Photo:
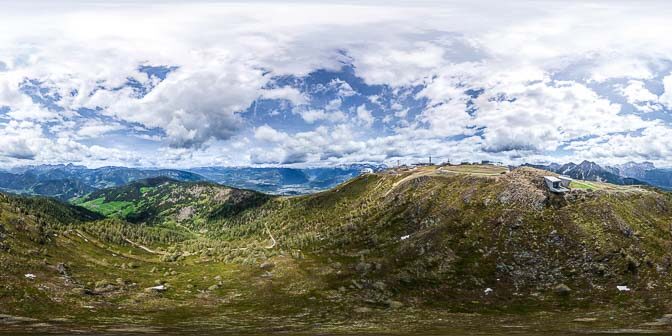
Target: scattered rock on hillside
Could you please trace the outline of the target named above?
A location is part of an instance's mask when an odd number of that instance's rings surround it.
[[[560,296],[569,296],[569,295],[572,291],[572,289],[568,286],[564,284],[558,284],[554,289],[554,293],[555,293]]]
[[[398,309],[403,307],[403,303],[401,303],[401,302],[389,299],[390,300],[386,300],[385,303],[390,309]]]
[[[92,291],[88,289],[80,287],[74,287],[76,288],[72,288],[71,293],[77,295],[93,295],[96,294]]]
[[[656,320],[657,324],[655,325],[665,325],[667,326],[672,325],[672,314],[665,314],[660,318]]]
[[[32,318],[18,316],[14,316],[5,314],[0,314],[0,324],[11,324],[23,322],[32,322],[37,321],[36,319]]]
[[[264,270],[268,271],[274,268],[275,266],[275,264],[269,261],[263,262],[260,266],[261,269]]]
[[[353,310],[357,313],[369,313],[373,310],[371,308],[365,307],[358,307]]]
[[[154,293],[159,293],[164,292],[167,290],[167,286],[165,285],[159,285],[157,286],[145,288],[145,292]]]
[[[187,206],[180,209],[176,217],[177,221],[183,221],[192,218],[192,217],[195,213],[196,212],[194,207],[192,206]]]
[[[98,287],[94,288],[93,292],[96,294],[103,294],[107,293],[112,292],[118,289],[117,287],[111,284],[107,284],[107,285],[100,287]]]
[[[500,194],[498,198],[499,202],[506,205],[516,205],[536,210],[540,210],[544,208],[547,200],[547,194],[544,188],[543,181],[544,171],[531,168],[523,167],[514,170],[505,177],[507,182],[506,187]]]
[[[364,262],[360,262],[356,264],[355,269],[358,273],[363,274],[368,273],[371,269],[371,264]]]
[[[64,276],[67,276],[68,274],[68,268],[66,264],[64,263],[59,263],[56,265],[56,269],[58,273]]]
[[[383,291],[386,289],[386,286],[384,282],[382,281],[377,281],[373,283],[372,287],[378,290]]]

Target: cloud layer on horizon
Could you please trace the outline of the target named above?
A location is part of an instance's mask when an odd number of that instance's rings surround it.
[[[454,2],[391,5],[334,3],[318,5],[297,2],[277,3],[122,3],[115,5],[99,3],[47,2],[41,6],[9,5],[0,16],[0,83],[0,166],[70,162],[92,166],[110,165],[175,167],[268,164],[324,165],[354,162],[411,162],[430,155],[444,161],[494,160],[509,163],[563,161],[588,159],[606,163],[647,160],[662,166],[672,166],[672,50],[670,18],[672,4],[653,0],[647,7],[618,2],[547,2],[545,6],[523,0],[505,5],[492,1]]]

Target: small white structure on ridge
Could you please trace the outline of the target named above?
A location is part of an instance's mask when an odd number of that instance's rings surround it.
[[[569,189],[563,185],[563,180],[557,177],[553,176],[544,176],[544,180],[547,186],[551,192],[558,193],[564,193],[569,191]],[[568,187],[570,181],[566,182]]]

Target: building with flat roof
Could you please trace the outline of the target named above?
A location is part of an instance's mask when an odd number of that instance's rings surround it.
[[[569,191],[568,187],[571,180],[569,181],[553,176],[544,176],[544,182],[551,192],[558,193],[564,193]]]

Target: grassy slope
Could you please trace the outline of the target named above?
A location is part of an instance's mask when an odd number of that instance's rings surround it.
[[[138,325],[173,325],[177,321],[191,321],[190,331],[204,319],[213,320],[226,325],[228,332],[253,328],[258,331],[271,330],[277,327],[267,321],[284,315],[290,321],[296,316],[296,327],[305,328],[312,322],[303,320],[302,314],[309,306],[320,311],[320,303],[310,299],[310,289],[322,286],[313,275],[316,265],[311,261],[298,261],[288,255],[279,254],[274,259],[275,268],[272,276],[257,266],[245,266],[239,263],[220,263],[207,256],[183,257],[174,262],[164,262],[162,252],[151,253],[130,245],[112,243],[92,227],[136,226],[117,221],[100,221],[91,217],[82,222],[80,216],[62,217],[63,221],[46,227],[32,211],[16,211],[24,199],[0,196],[0,233],[0,313],[35,318],[45,321],[59,318],[49,322],[60,328],[114,328]],[[5,325],[0,320],[0,331],[28,332],[34,330],[22,323]],[[169,286],[169,290],[161,294],[149,293],[144,289],[161,282]],[[74,212],[78,209],[55,203],[50,206],[60,214]],[[144,227],[134,232],[126,231],[124,236],[158,228]],[[66,274],[59,273],[58,266],[61,262],[66,265]],[[24,277],[29,273],[37,277],[33,280]],[[162,244],[149,240],[153,247]]]
[[[204,319],[230,325],[238,318],[241,327],[269,327],[264,318],[313,330],[309,321],[321,321],[327,330],[340,330],[340,324],[358,320],[360,327],[403,322],[405,318],[435,318],[447,311],[516,311],[522,307],[532,311],[551,308],[590,307],[664,311],[668,308],[670,256],[669,222],[672,217],[672,201],[668,194],[646,190],[615,189],[607,191],[575,192],[564,198],[546,194],[541,182],[542,171],[523,169],[504,175],[472,175],[461,172],[404,172],[400,174],[367,174],[326,192],[302,197],[275,198],[249,203],[220,215],[222,207],[211,204],[217,189],[198,185],[169,183],[136,187],[142,197],[132,201],[140,210],[155,209],[160,216],[148,226],[112,220],[99,221],[88,213],[63,218],[54,225],[48,216],[41,222],[31,212],[42,207],[59,214],[83,211],[58,205],[36,206],[4,200],[0,205],[5,247],[1,257],[0,313],[39,317],[67,316],[82,323],[106,323],[129,320],[149,325],[176,318],[197,324]],[[198,206],[198,235],[174,225],[175,207]],[[383,311],[399,301],[408,307],[422,308],[419,315],[410,310],[397,311],[392,322]],[[142,290],[159,280],[167,281],[171,288],[164,294],[149,294]],[[552,289],[561,282],[574,289],[569,297],[557,297]],[[54,268],[61,261],[69,265],[70,278],[63,278]],[[82,290],[98,291],[107,281],[115,288],[96,295],[81,295]],[[151,247],[156,253],[145,252],[121,238]],[[620,294],[615,285],[629,285],[634,291]],[[366,315],[352,310],[361,306],[375,309]],[[276,265],[268,272],[258,268],[264,262]],[[34,281],[22,277],[28,272],[38,275]],[[180,197],[188,192],[200,191],[193,197]],[[484,288],[493,288],[493,294],[485,295]],[[127,201],[119,197],[109,202]]]
[[[429,291],[453,301],[457,298],[472,299],[488,287],[500,287],[505,296],[518,292],[530,293],[545,292],[561,282],[590,293],[595,286],[603,286],[613,292],[617,282],[645,287],[648,277],[660,277],[659,269],[668,267],[665,261],[669,257],[668,226],[670,198],[668,194],[624,188],[607,191],[577,192],[564,199],[548,194],[541,183],[542,172],[524,168],[507,175],[462,174],[454,169],[449,172],[406,172],[400,175],[368,174],[344,184],[333,190],[305,197],[277,198],[263,204],[252,204],[249,210],[229,216],[216,217],[211,207],[198,216],[195,227],[207,230],[205,237],[183,242],[180,249],[199,254],[213,252],[224,260],[252,261],[276,254],[277,249],[309,251],[316,255],[324,255],[350,263],[353,269],[361,259],[383,268],[367,274],[359,280],[372,281],[383,279],[399,290],[423,296]],[[185,184],[161,184],[153,194],[144,193],[140,199],[148,204],[157,203],[151,195],[170,197],[176,193],[185,194]],[[169,205],[183,208],[188,204],[212,204],[212,190],[203,190],[198,199],[177,200]],[[164,215],[162,224],[169,227],[173,219]],[[180,211],[169,208],[162,213],[176,213]],[[274,240],[277,248],[266,249]],[[245,253],[235,252],[242,248],[247,249]]]
[[[100,190],[81,198],[75,199],[73,203],[109,217],[121,218],[135,223],[158,224],[165,224],[169,223],[178,224],[193,229],[199,229],[203,223],[213,218],[231,216],[235,215],[246,208],[261,204],[271,197],[253,191],[231,188],[215,184],[203,182],[197,183],[181,182],[165,178],[154,178],[134,182],[122,187]]]
[[[258,216],[244,222],[222,221],[218,233],[227,238],[239,236],[241,231],[260,240],[268,239],[266,226],[282,248],[294,248],[343,261],[349,266],[345,276],[333,278],[335,284],[346,285],[353,277],[366,284],[384,281],[390,290],[383,297],[396,296],[411,301],[427,298],[445,305],[444,299],[467,310],[473,309],[471,302],[481,305],[485,288],[495,288],[495,298],[507,300],[519,296],[552,299],[554,286],[563,283],[574,289],[578,298],[592,297],[595,302],[607,302],[620,295],[615,286],[624,284],[655,297],[670,287],[669,275],[672,246],[669,237],[669,222],[672,217],[670,195],[656,191],[613,188],[608,191],[574,192],[565,199],[546,193],[541,181],[542,172],[525,169],[501,177],[446,174],[365,175],[329,192],[303,197],[277,200]],[[376,298],[377,292],[361,293],[363,299]],[[354,270],[361,262],[369,266],[360,266],[363,272]]]

